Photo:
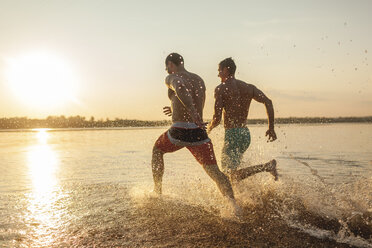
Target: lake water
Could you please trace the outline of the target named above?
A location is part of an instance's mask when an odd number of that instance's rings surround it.
[[[260,173],[244,180],[234,187],[237,199],[243,210],[243,217],[238,220],[231,215],[231,211],[212,181],[186,149],[165,155],[165,173],[163,181],[163,197],[156,197],[151,194],[153,183],[150,163],[152,147],[158,137],[166,128],[139,128],[87,130],[42,130],[0,131],[0,247],[255,247],[372,247],[372,124],[321,124],[315,125],[277,125],[276,130],[279,140],[268,144],[264,136],[267,127],[258,125],[251,126],[252,144],[244,156],[242,167],[266,162],[274,158],[278,160],[279,181],[275,182],[269,173]],[[220,157],[223,142],[223,128],[218,128],[210,134],[217,157]]]

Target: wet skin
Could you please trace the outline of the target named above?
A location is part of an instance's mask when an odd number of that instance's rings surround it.
[[[212,120],[208,127],[208,132],[220,124],[223,114],[225,129],[242,127],[246,126],[250,106],[252,99],[265,105],[269,121],[269,128],[265,134],[269,137],[269,141],[273,141],[277,139],[274,129],[274,113],[272,101],[260,90],[253,85],[244,82],[235,78],[234,75],[229,75],[227,68],[219,68],[219,76],[221,79],[221,84],[216,87],[215,92],[215,102],[213,119]]]

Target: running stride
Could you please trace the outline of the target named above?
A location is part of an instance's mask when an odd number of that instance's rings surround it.
[[[230,58],[227,58],[220,62],[218,68],[219,76],[221,80],[221,84],[216,87],[215,92],[215,103],[213,119],[208,126],[208,134],[214,128],[220,124],[223,112],[225,132],[224,144],[221,161],[223,171],[234,181],[239,181],[257,173],[266,171],[271,173],[277,181],[278,176],[276,168],[276,160],[272,160],[266,163],[253,166],[241,169],[237,169],[241,162],[242,156],[249,146],[251,141],[250,132],[246,125],[250,104],[253,99],[265,105],[267,112],[269,123],[269,128],[266,134],[271,142],[277,139],[274,129],[274,113],[272,101],[261,91],[252,85],[236,79],[235,76],[236,66],[234,61]]]

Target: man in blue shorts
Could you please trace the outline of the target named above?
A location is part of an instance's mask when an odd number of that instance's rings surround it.
[[[230,176],[233,181],[239,181],[244,179],[259,172],[270,172],[276,181],[278,177],[276,166],[276,159],[272,160],[266,163],[248,167],[242,169],[238,169],[244,152],[248,149],[251,139],[249,130],[246,125],[250,104],[253,99],[265,105],[267,112],[269,123],[269,128],[266,133],[270,142],[277,139],[274,129],[274,113],[272,101],[261,91],[253,85],[244,82],[235,78],[236,65],[232,58],[227,58],[219,63],[218,74],[221,80],[221,84],[216,87],[215,92],[215,105],[213,118],[207,129],[208,133],[214,128],[220,124],[223,112],[225,132],[224,146],[222,153],[221,164],[223,172]]]

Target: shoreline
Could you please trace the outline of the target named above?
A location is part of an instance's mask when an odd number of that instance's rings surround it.
[[[157,126],[129,126],[107,127],[62,127],[64,128],[58,127],[42,127],[20,128],[0,128],[0,133],[13,132],[38,132],[42,130],[49,132],[56,132],[79,131],[111,131],[132,130],[136,130],[159,129],[163,129],[169,127],[171,123],[169,125]],[[325,126],[329,125],[348,124],[363,124],[367,125],[372,124],[372,122],[337,122],[319,123],[315,122],[311,123],[275,123],[276,127],[279,127],[283,125],[290,125],[313,126],[317,126],[321,125]],[[250,127],[266,125],[268,123],[247,123],[248,127]]]
[[[85,117],[77,116],[68,117],[62,116],[56,117],[50,116],[45,119],[29,119],[26,117],[0,118],[0,131],[9,131],[13,130],[18,131],[23,130],[25,131],[35,129],[59,129],[63,132],[63,129],[75,130],[112,130],[125,128],[132,129],[157,128],[166,127],[171,125],[172,121],[170,120],[149,121],[143,120],[116,119],[112,120],[106,119],[106,121],[100,120],[96,121],[92,116],[90,120],[86,120]],[[372,123],[372,116],[368,116],[364,117],[339,117],[335,118],[327,117],[299,117],[275,118],[275,124],[323,124],[352,123]],[[247,125],[267,124],[267,119],[248,119]]]

